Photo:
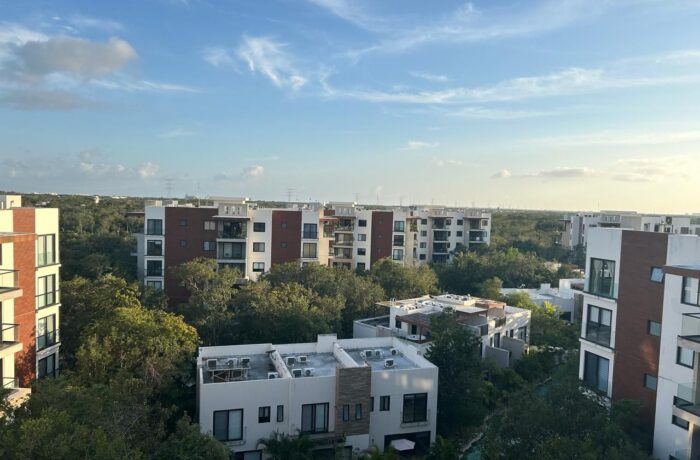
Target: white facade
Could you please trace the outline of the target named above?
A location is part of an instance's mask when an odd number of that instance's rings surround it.
[[[248,453],[253,458],[260,458],[260,440],[268,438],[275,431],[292,435],[302,430],[317,441],[327,441],[330,447],[341,440],[356,453],[375,445],[382,450],[391,439],[410,438],[419,432],[427,437],[427,445],[435,441],[438,369],[418,354],[417,349],[393,337],[382,338],[338,340],[335,335],[320,335],[315,343],[277,345],[265,344],[200,348],[197,366],[197,382],[199,421],[202,431],[214,435],[237,453]],[[419,395],[425,406],[413,417],[403,412],[405,395]],[[221,411],[227,411],[233,422],[225,422]],[[350,410],[348,421],[343,418],[346,408]],[[338,395],[337,388],[350,389]],[[368,357],[364,357],[364,350],[372,350]],[[295,363],[289,363],[288,358],[295,358]],[[314,418],[308,417],[313,409]]]
[[[582,294],[582,288],[577,288],[583,285],[585,279],[559,279],[559,288],[552,288],[549,283],[542,283],[539,288],[502,288],[500,291],[504,296],[516,293],[525,293],[536,304],[540,306],[547,302],[556,307],[560,317],[571,322],[575,322],[574,308],[575,310],[575,296]]]

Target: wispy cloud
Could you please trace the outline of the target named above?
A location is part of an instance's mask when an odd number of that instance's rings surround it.
[[[368,12],[366,8],[362,6],[359,1],[341,0],[306,0],[310,3],[325,10],[331,14],[354,25],[366,30],[378,32],[381,31],[387,31],[389,26],[389,20]]]
[[[453,167],[460,167],[465,164],[460,160],[448,158],[444,158],[432,157],[431,160],[435,166],[440,167],[446,167],[444,166]]]
[[[512,173],[507,169],[502,169],[491,176],[491,178],[496,179],[503,179],[508,178],[512,176]]]
[[[164,82],[159,82],[147,80],[135,80],[121,76],[111,79],[96,79],[89,81],[92,85],[100,87],[104,89],[128,92],[155,92],[160,93],[173,92],[196,93],[201,92],[200,89],[189,86]]]
[[[449,112],[448,115],[454,117],[468,119],[495,120],[510,120],[532,118],[551,116],[561,114],[561,111],[524,110],[491,108],[471,106],[467,106],[455,111]]]
[[[231,65],[234,63],[234,59],[231,56],[228,50],[222,47],[207,47],[202,52],[202,58],[211,65],[215,67],[221,67],[227,65]]]
[[[242,176],[249,179],[261,177],[265,172],[265,168],[261,165],[254,165],[243,169]]]
[[[117,21],[109,19],[88,16],[77,14],[67,18],[66,22],[79,29],[95,29],[107,32],[119,32],[124,30],[124,26]],[[54,19],[60,19],[59,17]]]
[[[439,142],[430,142],[418,140],[409,140],[405,145],[398,150],[409,151],[431,149],[439,146]]]
[[[555,180],[560,179],[564,180],[569,179],[577,179],[594,176],[598,174],[596,171],[587,167],[555,167],[557,168],[543,170],[533,173],[516,175],[512,174],[510,170],[502,169],[490,177],[496,179],[507,179],[511,178],[516,179],[532,179]]]
[[[0,106],[3,106],[18,110],[34,110],[67,111],[76,110],[86,108],[91,108],[100,107],[102,104],[96,101],[85,98],[77,93],[67,91],[49,90],[34,90],[12,89],[0,94]]]
[[[251,72],[260,74],[268,78],[275,86],[290,88],[295,91],[305,85],[308,81],[307,77],[297,70],[293,58],[286,50],[288,45],[268,37],[254,37],[244,36],[236,54],[238,58],[245,62]]]
[[[625,158],[617,160],[611,169],[613,180],[625,182],[660,182],[666,179],[683,176],[690,170],[696,171],[700,170],[700,159],[693,160],[688,155],[671,155],[673,156],[656,157],[652,158],[644,157],[637,157]]]
[[[700,129],[690,129],[692,130],[672,131],[652,131],[640,132],[618,131],[607,131],[577,135],[548,137],[533,139],[528,142],[549,146],[563,147],[619,146],[658,145],[696,142],[700,141]]]
[[[445,75],[436,74],[432,73],[424,72],[410,72],[410,75],[416,78],[432,82],[444,83],[450,81],[451,79]]]

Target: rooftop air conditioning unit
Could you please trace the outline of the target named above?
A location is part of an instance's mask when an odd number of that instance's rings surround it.
[[[227,367],[229,368],[233,368],[237,366],[237,359],[228,359],[227,362]]]
[[[386,359],[384,363],[384,367],[387,368],[392,368],[395,366],[394,359]]]
[[[244,357],[240,358],[240,365],[244,367],[248,367],[250,364],[251,358],[249,357]]]
[[[305,368],[304,371],[304,375],[307,376],[313,376],[314,374],[314,368]]]
[[[307,356],[303,355],[299,356],[298,355],[297,359],[300,364],[306,364],[307,362]]]
[[[217,360],[215,359],[207,359],[206,364],[208,369],[216,369],[217,365]]]
[[[296,362],[296,358],[293,356],[290,356],[286,357],[286,364],[289,366],[293,366]]]
[[[374,357],[378,359],[382,358],[383,354],[381,350],[377,349],[375,349],[374,352]]]
[[[372,358],[372,350],[364,350],[363,354],[365,359],[369,359]]]
[[[292,372],[293,377],[297,378],[302,376],[302,369],[293,369]]]
[[[279,374],[276,372],[268,372],[267,377],[269,379],[275,379],[279,378]]]
[[[394,348],[391,348],[390,352],[392,356],[396,356],[398,354],[398,350]]]

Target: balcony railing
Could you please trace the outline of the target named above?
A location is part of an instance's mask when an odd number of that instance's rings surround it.
[[[38,309],[55,305],[60,303],[60,290],[55,290],[48,292],[36,295],[36,308]],[[160,275],[147,275],[150,276],[162,276]]]
[[[146,276],[160,277],[163,276],[163,269],[161,268],[147,268],[146,272]]]
[[[59,332],[58,329],[53,331],[48,332],[42,335],[37,336],[36,340],[37,346],[37,350],[42,350],[58,343]]]
[[[302,235],[302,238],[305,239],[318,239],[318,232],[316,231],[304,231]]]
[[[687,412],[696,416],[700,416],[700,399],[698,392],[697,384],[694,381],[689,383],[679,383],[677,388],[676,397],[674,401],[675,406]]]
[[[445,231],[436,231],[435,233],[434,231],[434,236],[433,240],[436,241],[448,241],[448,233]]]
[[[337,231],[341,231],[345,232],[354,231],[354,224],[348,224],[342,225],[344,224],[338,224],[340,225],[336,225],[334,230]]]
[[[353,246],[353,244],[354,240],[351,238],[345,238],[343,239],[339,239],[334,241],[334,246]]]
[[[5,323],[0,324],[0,346],[7,344],[11,344],[19,342],[19,324]]]
[[[217,238],[222,239],[245,239],[247,235],[246,230],[237,229],[233,230],[219,230],[217,234]]]
[[[430,424],[430,409],[427,409],[426,414],[426,416],[424,420],[411,421],[405,421],[404,418],[404,414],[402,410],[401,414],[401,427],[425,426]]]
[[[19,288],[19,271],[15,270],[0,270],[0,292],[14,290]]]
[[[15,390],[19,388],[19,382],[17,378],[15,377],[2,377],[2,389],[5,390]]]

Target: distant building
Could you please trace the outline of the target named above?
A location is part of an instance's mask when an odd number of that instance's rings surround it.
[[[382,302],[377,305],[389,309],[388,315],[354,321],[352,335],[356,338],[383,337],[398,337],[411,342],[422,351],[426,351],[432,339],[431,316],[447,311],[454,311],[457,322],[481,338],[481,358],[491,358],[502,367],[512,366],[527,350],[529,342],[531,311],[524,309],[505,305],[505,303],[468,296],[461,296],[448,294],[437,296],[424,296],[419,298]]]
[[[599,213],[578,213],[567,215],[563,220],[563,227],[559,242],[561,246],[571,250],[580,246],[584,247],[587,245],[589,229],[598,227],[607,228],[616,228],[640,231],[675,234],[693,234],[700,235],[700,216],[689,216],[641,214],[633,212],[603,211]]]
[[[58,370],[60,302],[59,292],[59,230],[58,209],[46,208],[23,208],[20,195],[0,195],[0,380],[3,388],[11,390],[9,397],[11,401],[19,400],[29,393],[30,384],[36,379],[55,376]]]
[[[542,283],[539,288],[501,288],[501,294],[505,296],[515,293],[525,293],[536,304],[540,306],[547,302],[557,308],[560,318],[567,321],[572,322],[576,321],[575,309],[577,305],[581,305],[583,288],[585,281],[584,279],[573,278],[575,279],[559,279],[559,288],[552,288],[549,283]]]
[[[382,451],[390,445],[412,453],[425,453],[435,438],[438,386],[438,369],[419,354],[415,347],[394,337],[338,340],[335,335],[319,335],[317,342],[285,345],[262,344],[208,347],[200,348],[197,364],[197,385],[199,422],[202,432],[211,434],[235,452],[235,458],[261,460],[263,456],[261,441],[276,432],[291,435],[300,432],[312,438],[316,446],[315,458],[340,458],[335,455],[339,448],[347,459],[374,445]]]
[[[212,205],[181,204],[176,201],[146,201],[144,234],[137,234],[137,255],[138,275],[143,284],[157,288],[164,288],[171,300],[183,300],[187,297],[174,278],[172,269],[181,263],[200,257],[215,259],[220,267],[229,266],[238,269],[246,279],[255,280],[273,265],[288,262],[313,263],[357,269],[369,269],[379,259],[388,258],[397,263],[416,266],[430,262],[449,261],[457,251],[490,243],[490,214],[481,211],[435,207],[409,207],[386,210],[365,209],[352,203],[319,203],[291,204],[286,208],[263,208],[245,198],[212,198]]]

